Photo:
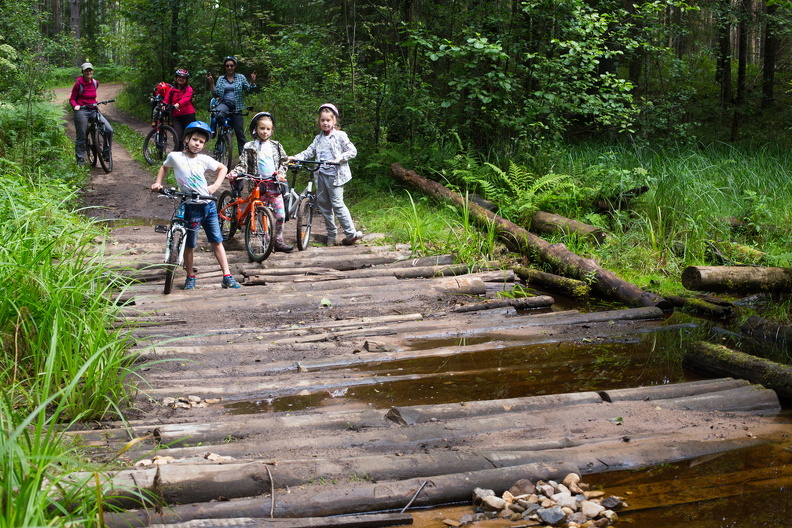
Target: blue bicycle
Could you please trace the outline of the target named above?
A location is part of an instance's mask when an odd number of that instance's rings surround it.
[[[219,162],[224,164],[227,168],[231,169],[232,149],[231,137],[234,131],[231,121],[230,114],[226,114],[222,119],[220,118],[221,112],[217,110],[218,101],[213,98],[210,104],[210,114],[212,118],[212,133],[216,141],[210,155]],[[247,115],[253,107],[247,107],[248,112],[241,115]]]

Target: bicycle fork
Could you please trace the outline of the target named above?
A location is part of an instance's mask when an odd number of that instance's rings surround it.
[[[178,231],[181,233],[181,242],[178,247],[179,254],[175,264],[181,267],[183,263],[183,257],[186,245],[187,229],[181,225],[173,225],[168,232],[166,240],[166,246],[164,262],[169,263],[171,255],[171,250],[174,233]]]

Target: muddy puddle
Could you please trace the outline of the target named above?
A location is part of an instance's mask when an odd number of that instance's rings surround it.
[[[306,396],[296,396],[256,402],[239,402],[227,405],[230,413],[239,414],[303,410],[320,407],[334,397],[355,400],[378,408],[532,396],[685,382],[702,379],[701,375],[681,368],[682,356],[695,340],[706,339],[742,349],[778,361],[789,363],[789,352],[764,343],[748,342],[716,324],[675,313],[658,328],[642,333],[511,347],[502,343],[495,349],[439,358],[412,359],[365,367],[376,376],[392,377],[395,381]],[[611,494],[623,496],[631,508],[621,513],[617,526],[708,528],[787,526],[792,509],[792,437],[783,437],[773,445],[744,449],[714,456],[634,471],[623,471],[584,476],[584,481]],[[461,504],[415,513],[415,525],[421,528],[448,528],[443,519],[458,520],[473,508]],[[415,344],[416,349],[475,344],[468,340],[464,343],[435,341]],[[476,524],[480,527],[512,527],[517,525],[501,519]],[[792,414],[788,402],[778,421],[792,424]],[[419,379],[399,379],[416,375]]]

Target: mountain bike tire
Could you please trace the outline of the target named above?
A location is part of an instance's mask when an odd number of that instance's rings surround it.
[[[297,246],[300,251],[306,250],[310,242],[314,210],[313,205],[313,201],[308,197],[303,197],[299,203],[296,215],[297,224],[296,228],[297,238]]]
[[[103,129],[102,131],[97,131],[96,138],[96,143],[95,145],[97,157],[99,160],[101,166],[105,173],[110,173],[113,169],[113,164],[112,151],[111,147],[108,143],[107,137]]]
[[[238,206],[236,204],[229,206],[229,205],[236,201],[231,191],[225,190],[221,195],[218,201],[218,211],[223,215],[228,217],[231,219],[226,221],[222,216],[218,215],[219,222],[224,241],[230,240],[236,232],[238,227],[236,217],[237,219],[237,210]]]
[[[167,295],[171,292],[176,271],[178,268],[178,260],[181,249],[181,245],[185,242],[183,234],[181,231],[176,230],[172,232],[168,262],[166,263],[165,278],[163,293]]]
[[[152,129],[145,138],[143,146],[143,154],[146,161],[151,165],[158,165],[162,163],[170,152],[178,150],[177,145],[178,136],[174,128],[164,125],[157,129]]]
[[[247,224],[245,232],[245,242],[246,250],[251,261],[256,262],[261,262],[267,258],[271,253],[274,245],[274,225],[275,221],[272,211],[267,207],[258,206],[253,214],[248,216]]]
[[[96,136],[96,130],[94,129],[86,132],[85,142],[86,152],[90,164],[93,168],[97,165],[98,157],[97,153]]]
[[[229,134],[219,134],[217,137],[211,156],[216,160],[223,164],[230,170],[232,153],[231,150],[231,143]]]

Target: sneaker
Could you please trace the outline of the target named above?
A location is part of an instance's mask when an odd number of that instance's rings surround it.
[[[293,250],[293,246],[283,243],[277,243],[277,241],[274,245],[274,251],[287,253],[292,251]]]
[[[224,289],[229,288],[235,289],[240,287],[239,283],[238,283],[232,275],[228,275],[230,276],[225,276],[223,277],[222,286]]]
[[[331,236],[328,235],[326,239],[326,246],[333,246],[337,245],[336,239],[335,235]]]
[[[196,277],[192,277],[188,276],[185,281],[184,288],[182,289],[188,290],[195,289],[196,283]]]
[[[355,235],[345,237],[342,241],[342,244],[345,245],[349,246],[353,245],[359,240],[363,237],[362,232],[358,231],[354,234]]]

